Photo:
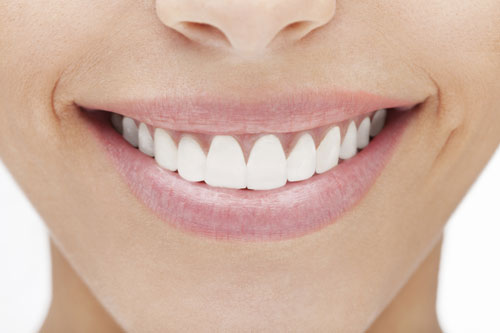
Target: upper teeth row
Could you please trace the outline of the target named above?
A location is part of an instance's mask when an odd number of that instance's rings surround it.
[[[329,129],[317,148],[313,138],[309,133],[302,133],[287,158],[281,143],[277,136],[271,134],[263,135],[255,142],[246,163],[241,146],[233,136],[225,135],[217,135],[213,137],[207,155],[193,135],[186,134],[180,138],[178,146],[167,131],[160,128],[154,129],[154,139],[145,123],[141,123],[137,126],[135,120],[113,113],[111,118],[113,125],[131,145],[137,147],[144,153],[155,158],[159,166],[172,171],[177,171],[182,178],[194,182],[203,181],[212,186],[240,189],[266,190],[281,187],[288,181],[294,182],[308,179],[316,173],[321,174],[331,169],[338,164],[339,159],[348,159],[356,155],[358,149],[363,149],[368,145],[370,137],[378,134],[384,126],[387,110],[381,109],[374,113],[373,118],[367,117],[362,120],[357,129],[355,121],[350,121],[342,141],[340,128],[336,126]]]

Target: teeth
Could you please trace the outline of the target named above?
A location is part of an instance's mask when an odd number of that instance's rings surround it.
[[[122,122],[123,130],[123,136],[125,140],[135,147],[138,147],[138,129],[133,119],[126,117],[124,117]]]
[[[357,151],[357,133],[356,126],[353,120],[349,125],[340,149],[340,158],[345,160],[351,158],[356,155]]]
[[[310,134],[306,133],[301,136],[290,153],[287,160],[287,177],[288,181],[299,181],[307,179],[313,176],[316,168],[316,150],[314,140]]]
[[[246,175],[247,169],[242,149],[236,139],[231,136],[215,136],[212,141],[207,157],[206,164],[206,171],[205,182],[212,186],[240,189],[246,187]]]
[[[341,136],[339,127],[336,126],[328,131],[324,138],[318,147],[317,151],[316,166],[316,172],[319,174],[323,173],[329,170],[338,164],[339,157]]]
[[[176,171],[177,167],[178,151],[175,143],[169,134],[165,130],[157,128],[154,133],[154,152],[155,158],[158,164],[162,167],[168,170],[172,171]]]
[[[370,136],[374,137],[375,136],[380,133],[380,132],[383,128],[385,124],[385,122],[387,111],[386,109],[382,109],[377,111],[376,112],[372,119],[371,127],[370,132]]]
[[[370,133],[370,118],[366,116],[360,124],[358,129],[357,136],[357,147],[358,149],[362,149],[366,147],[369,143]]]
[[[154,156],[154,144],[153,139],[147,127],[144,123],[139,124],[138,137],[138,142],[139,150],[145,154],[150,156]]]
[[[120,115],[115,113],[112,113],[111,116],[111,121],[113,126],[117,131],[117,132],[121,134],[123,133],[123,129],[122,120],[123,116]]]
[[[329,171],[339,163],[339,159],[348,160],[357,154],[358,149],[363,149],[370,143],[370,137],[376,136],[384,127],[387,113],[386,108],[375,112],[372,117],[365,117],[357,129],[355,121],[350,121],[342,140],[339,126],[332,127],[326,134],[317,148],[312,135],[308,133],[300,134],[287,159],[279,138],[271,134],[264,135],[256,140],[249,154],[248,162],[245,164],[245,155],[236,137],[225,135],[213,136],[207,156],[195,136],[183,134],[177,146],[170,133],[165,130],[157,128],[152,136],[147,125],[142,122],[138,127],[134,119],[111,113],[111,125],[121,134],[125,140],[145,154],[154,157],[159,166],[170,171],[177,171],[182,178],[194,182],[204,181],[211,186],[238,189],[266,190],[278,188],[285,185],[287,181],[294,182],[308,179],[316,173],[320,174]],[[295,142],[286,137],[284,142]]]
[[[247,166],[247,186],[249,189],[260,190],[274,189],[285,185],[287,180],[287,168],[285,155],[279,139],[274,135],[266,135],[259,138],[255,143],[250,154]]]
[[[185,179],[193,182],[202,181],[205,179],[206,163],[206,156],[198,142],[190,135],[186,135],[181,138],[178,148],[178,171],[180,176]]]

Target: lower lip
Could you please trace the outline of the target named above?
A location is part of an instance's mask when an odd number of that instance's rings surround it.
[[[374,183],[389,160],[407,125],[410,112],[393,112],[389,113],[388,121],[382,132],[371,141],[367,147],[351,159],[343,162],[330,171],[320,175],[316,175],[305,181],[287,184],[281,188],[265,191],[237,190],[211,187],[203,183],[192,183],[183,179],[176,173],[161,169],[154,160],[131,146],[113,129],[104,115],[89,117],[90,128],[104,147],[107,153],[135,196],[163,220],[176,228],[206,237],[217,239],[234,239],[254,241],[279,240],[298,237],[314,232],[334,223],[345,212],[361,200]]]

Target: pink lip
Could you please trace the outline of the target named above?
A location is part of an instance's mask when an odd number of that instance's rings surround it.
[[[405,101],[393,98],[379,96],[365,92],[348,92],[337,90],[329,93],[307,92],[287,93],[280,96],[274,95],[262,95],[253,99],[249,96],[245,96],[245,102],[232,98],[218,98],[206,96],[191,98],[164,97],[148,100],[125,100],[117,102],[91,103],[76,101],[77,105],[90,110],[103,110],[121,114],[156,127],[185,132],[194,132],[210,134],[236,134],[297,132],[343,121],[357,116],[384,108],[411,108],[419,101]]]
[[[192,183],[184,180],[175,173],[160,168],[153,159],[141,153],[124,141],[120,135],[113,130],[102,113],[90,118],[90,127],[104,147],[116,167],[135,195],[159,217],[174,227],[200,235],[216,239],[267,240],[277,240],[297,237],[314,231],[331,224],[342,214],[357,203],[368,191],[388,161],[408,122],[410,112],[392,112],[384,129],[366,148],[353,158],[342,163],[326,173],[314,176],[308,180],[296,183],[289,183],[284,187],[268,191],[233,190],[211,187],[203,183]]]

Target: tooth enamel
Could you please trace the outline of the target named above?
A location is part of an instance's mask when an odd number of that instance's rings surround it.
[[[311,135],[305,132],[299,139],[287,159],[287,177],[288,181],[301,181],[310,178],[314,174],[316,167],[316,150],[314,141]]]
[[[370,133],[370,118],[366,116],[360,124],[358,129],[357,136],[357,148],[362,149],[366,147],[369,143]]]
[[[137,147],[138,145],[138,129],[133,119],[126,117],[124,117],[122,122],[123,130],[123,136],[125,140],[129,142],[132,146]]]
[[[112,113],[111,116],[111,122],[116,131],[121,134],[123,133],[123,129],[122,120],[123,116],[120,115],[115,113]]]
[[[157,128],[154,133],[154,153],[156,162],[162,167],[168,170],[173,171],[177,171],[177,165],[178,153],[177,148],[175,143],[169,134],[165,130]]]
[[[375,136],[380,133],[380,132],[383,128],[385,124],[385,122],[387,111],[386,109],[383,109],[376,111],[372,119],[370,132],[370,136],[374,137]]]
[[[240,189],[246,187],[246,173],[247,169],[242,149],[236,139],[231,136],[215,136],[212,140],[210,148],[207,156],[205,182],[212,186]]]
[[[205,179],[206,163],[206,157],[199,143],[190,135],[186,135],[181,138],[178,147],[178,172],[181,177],[192,182],[202,181]]]
[[[147,124],[141,123],[137,127],[135,119],[112,113],[110,119],[112,126],[121,133],[125,140],[145,154],[154,157],[159,166],[170,171],[177,171],[182,178],[194,182],[205,181],[209,186],[238,189],[267,190],[278,188],[285,185],[287,181],[292,182],[303,181],[313,176],[315,172],[321,174],[335,167],[341,159],[345,160],[351,158],[357,154],[358,149],[363,149],[370,143],[370,137],[379,134],[385,123],[387,109],[382,109],[375,112],[372,118],[366,117],[361,121],[358,129],[354,120],[349,123],[343,141],[339,126],[331,127],[317,148],[311,133],[302,133],[291,150],[287,159],[279,138],[275,135],[267,134],[260,137],[255,141],[246,164],[245,155],[237,139],[228,135],[217,135],[213,137],[207,156],[196,138],[188,134],[183,135],[177,146],[167,130],[156,128],[152,137]],[[285,137],[285,142],[291,142]]]
[[[274,189],[285,185],[287,180],[287,166],[286,159],[280,140],[274,135],[266,135],[259,138],[255,143],[251,151],[247,165],[247,186],[249,189],[260,190]]]
[[[340,152],[339,157],[342,159],[348,159],[356,155],[357,151],[357,133],[356,126],[353,120],[349,125],[340,148]]]
[[[145,154],[150,156],[154,156],[154,144],[153,139],[147,127],[144,123],[139,124],[138,137],[138,142],[139,150]]]
[[[337,126],[330,129],[325,136],[318,147],[317,151],[316,160],[316,172],[319,174],[323,173],[329,170],[338,164],[339,157],[341,136],[339,127]]]

